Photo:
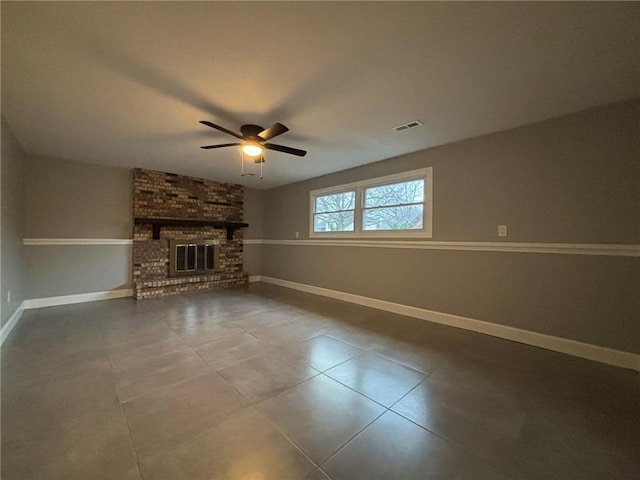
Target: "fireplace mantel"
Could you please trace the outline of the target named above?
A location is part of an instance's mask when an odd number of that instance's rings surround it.
[[[216,228],[226,228],[227,240],[231,240],[235,230],[248,227],[248,223],[210,220],[194,219],[166,218],[144,217],[135,217],[133,221],[137,224],[151,224],[153,231],[153,239],[156,240],[160,239],[160,231],[163,226],[210,226]]]

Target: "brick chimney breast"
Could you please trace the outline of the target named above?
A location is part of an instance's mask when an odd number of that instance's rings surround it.
[[[232,230],[231,240],[227,238],[227,233],[224,229],[192,224],[162,226],[159,240],[153,240],[153,224],[135,221],[133,235],[133,270],[134,298],[139,299],[160,297],[175,294],[215,290],[248,285],[248,275],[243,272],[243,252],[242,229]],[[215,222],[242,222],[244,193],[242,185],[216,182],[210,180],[136,168],[133,172],[133,215],[136,220],[160,218],[181,220],[203,220]],[[219,244],[216,271],[189,276],[169,277],[170,240],[195,241],[216,240]]]

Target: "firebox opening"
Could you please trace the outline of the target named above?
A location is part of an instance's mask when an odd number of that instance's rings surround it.
[[[219,244],[219,240],[215,239],[211,240],[193,240],[185,239],[183,240],[170,240],[170,253],[169,276],[173,277],[206,274],[211,274],[218,270]]]

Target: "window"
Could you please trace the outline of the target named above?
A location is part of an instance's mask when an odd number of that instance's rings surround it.
[[[313,222],[315,232],[337,232],[354,231],[355,196],[356,196],[355,190],[351,191],[323,195],[315,197],[315,210]]]
[[[423,229],[424,197],[424,179],[409,181],[366,188],[364,188],[363,222],[362,226],[363,230],[419,230]]]
[[[365,237],[369,236],[388,237],[408,237],[412,236],[431,237],[432,229],[432,167],[423,169],[310,192],[310,237]]]

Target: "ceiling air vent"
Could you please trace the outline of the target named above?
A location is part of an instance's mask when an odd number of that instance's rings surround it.
[[[400,132],[409,129],[421,126],[424,124],[419,120],[414,120],[400,125],[393,127],[393,128],[396,132]]]

